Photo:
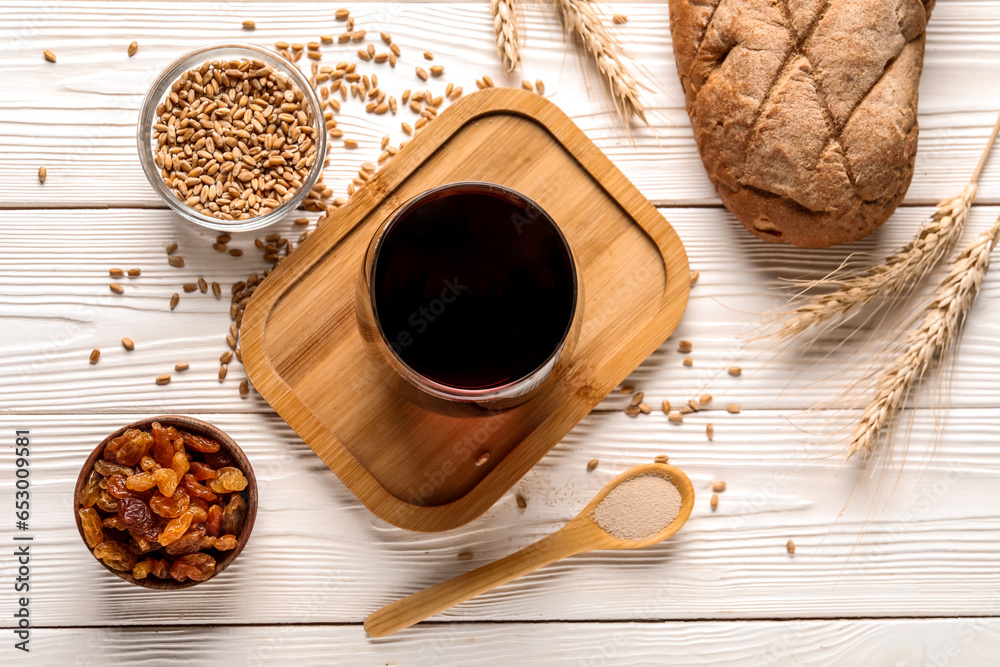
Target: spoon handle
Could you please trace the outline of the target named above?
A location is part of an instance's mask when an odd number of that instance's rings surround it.
[[[365,630],[370,637],[384,637],[406,628],[456,605],[565,557],[589,550],[593,547],[575,531],[570,530],[572,523],[562,529],[508,556],[393,602],[371,614],[364,623]]]

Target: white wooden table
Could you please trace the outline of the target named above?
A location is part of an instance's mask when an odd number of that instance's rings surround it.
[[[215,375],[228,321],[228,302],[191,294],[171,313],[168,297],[201,274],[226,286],[263,267],[255,253],[238,259],[212,252],[210,234],[183,222],[158,201],[141,174],[135,147],[136,114],[149,82],[170,60],[197,46],[227,40],[306,42],[339,30],[332,2],[6,2],[0,3],[0,511],[0,664],[63,665],[122,664],[511,664],[992,665],[1000,655],[1000,441],[1000,269],[989,277],[969,322],[945,400],[928,393],[915,400],[908,461],[889,500],[875,506],[863,493],[848,504],[859,466],[842,464],[827,437],[861,405],[841,394],[867,371],[853,347],[806,366],[794,347],[761,359],[741,353],[741,338],[760,322],[760,313],[784,302],[781,278],[823,275],[853,249],[880,254],[908,238],[939,198],[961,191],[1000,106],[1000,0],[943,0],[933,12],[921,91],[920,150],[907,202],[880,231],[853,247],[810,252],[766,245],[751,237],[721,208],[698,159],[676,79],[665,2],[613,5],[631,19],[617,30],[654,83],[652,129],[638,128],[631,146],[603,100],[588,93],[597,81],[567,49],[549,6],[525,6],[524,76],[545,81],[548,96],[571,116],[678,229],[700,277],[679,330],[629,379],[655,405],[708,391],[716,396],[710,408],[675,427],[660,412],[632,419],[621,413],[627,397],[612,394],[485,515],[461,529],[433,535],[405,532],[375,519],[257,395],[240,400],[238,364],[221,385]],[[251,543],[236,564],[211,583],[178,593],[154,593],[126,585],[94,564],[72,523],[72,486],[84,457],[105,434],[138,417],[167,411],[201,416],[231,433],[252,459],[260,481],[261,509]],[[393,599],[512,552],[561,526],[619,471],[665,453],[691,476],[699,496],[693,518],[673,540],[642,552],[594,553],[569,559],[465,604],[395,637],[373,642],[360,627],[365,615]],[[418,87],[412,71],[426,48],[446,67],[446,79],[471,90],[483,73],[508,86],[494,54],[488,3],[359,3],[349,4],[361,29],[390,31],[405,53],[397,70],[378,69],[384,88]],[[378,140],[387,130],[398,143],[400,117],[363,114],[356,103],[346,105],[339,125],[363,142],[356,152],[333,147],[326,180],[341,196],[358,165],[379,155]],[[15,650],[14,535],[30,535],[30,655]],[[31,519],[27,533],[14,529],[14,431],[31,431]],[[968,236],[984,228],[1000,213],[999,156],[986,168]],[[108,292],[110,266],[143,268],[121,297]],[[152,381],[182,360],[192,368],[164,388]],[[163,245],[178,241],[188,266],[168,267]],[[679,338],[693,341],[693,368],[684,368],[675,348]],[[925,459],[937,417],[948,417],[934,458]],[[727,481],[717,512],[709,511],[710,482]],[[740,379],[718,372],[732,362],[747,369]],[[86,360],[96,346],[105,352],[96,367]],[[136,340],[134,353],[121,349],[122,335]],[[253,235],[240,235],[231,245],[251,247]],[[255,33],[240,30],[243,19],[256,19]],[[57,53],[56,65],[42,60],[43,48]],[[514,492],[527,497],[527,510],[516,508]],[[730,401],[743,406],[738,416],[722,409]],[[132,59],[124,51],[133,39],[141,46]],[[715,442],[704,437],[707,422],[715,423]],[[35,177],[39,164],[49,171],[44,185]]]

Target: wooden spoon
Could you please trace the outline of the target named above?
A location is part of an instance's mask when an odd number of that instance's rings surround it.
[[[694,489],[688,477],[680,470],[670,465],[653,463],[635,467],[624,472],[603,488],[579,515],[558,531],[511,555],[393,602],[370,615],[363,626],[370,637],[384,637],[406,628],[458,604],[563,558],[588,551],[603,549],[629,549],[645,547],[661,542],[678,531],[689,518],[694,502]],[[677,488],[681,497],[681,507],[677,517],[659,532],[642,540],[621,540],[608,533],[595,522],[592,515],[594,510],[609,492],[627,479],[646,474],[665,475]]]

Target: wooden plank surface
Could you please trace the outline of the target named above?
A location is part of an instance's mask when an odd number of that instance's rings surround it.
[[[623,414],[592,414],[483,516],[462,528],[430,536],[394,528],[371,516],[280,419],[272,415],[207,414],[202,417],[230,434],[252,459],[260,488],[259,510],[252,539],[239,559],[216,580],[181,593],[189,608],[175,615],[176,595],[133,589],[94,564],[70,519],[72,490],[80,466],[95,442],[132,418],[122,414],[0,416],[0,433],[29,428],[35,443],[33,505],[32,613],[46,626],[227,623],[356,623],[387,602],[509,554],[562,526],[620,471],[664,453],[693,480],[696,496],[694,512],[684,529],[664,544],[633,552],[596,552],[570,558],[446,612],[441,619],[496,621],[678,619],[830,618],[857,616],[981,615],[997,597],[1000,520],[990,502],[1000,468],[1000,450],[983,444],[1000,428],[1000,410],[952,410],[946,437],[932,462],[921,467],[935,415],[922,411],[913,427],[910,459],[893,494],[884,494],[875,514],[871,495],[850,501],[858,466],[842,467],[834,448],[816,450],[814,441],[800,441],[779,412],[754,411],[716,421],[716,441],[708,443],[701,434],[639,427]],[[710,484],[718,479],[728,482],[716,513],[709,509]],[[330,604],[308,606],[298,604],[314,590],[330,590]],[[12,484],[0,488],[0,506],[12,504]],[[790,537],[798,544],[795,556],[788,556],[784,545]],[[527,498],[526,510],[516,508],[514,492]],[[474,553],[471,562],[456,559],[465,550]],[[585,471],[588,460],[600,461],[593,473]]]
[[[6,369],[7,381],[0,381],[0,412],[106,412],[111,399],[117,411],[144,413],[167,405],[180,412],[229,411],[271,412],[258,396],[242,401],[236,389],[244,372],[235,362],[221,387],[216,374],[229,323],[229,285],[267,267],[253,246],[253,234],[237,235],[231,246],[248,250],[242,259],[214,252],[210,247],[215,235],[186,225],[168,210],[0,211],[0,238],[6,251],[0,254],[0,303],[9,327],[0,347],[0,366]],[[742,348],[763,323],[762,314],[786,302],[789,277],[821,277],[845,259],[842,250],[806,251],[763,244],[745,232],[724,209],[660,209],[680,235],[699,280],[693,288],[686,314],[675,334],[628,379],[657,406],[664,397],[675,403],[707,391],[718,397],[711,409],[720,410],[730,401],[749,409],[805,410],[821,402],[859,406],[868,384],[863,382],[850,402],[842,394],[871,371],[866,356],[872,345],[849,344],[843,352],[852,360],[845,369],[842,355],[826,358],[836,338],[825,338],[804,358],[800,342],[784,353],[759,345]],[[950,377],[950,404],[956,407],[994,407],[1000,405],[1000,360],[992,344],[1000,335],[1000,273],[988,274]],[[852,247],[870,262],[906,241],[932,208],[904,209],[880,231]],[[109,292],[108,267],[141,267],[142,277],[127,280],[124,296]],[[222,284],[223,298],[182,292],[181,285],[195,282],[199,275]],[[1000,207],[974,208],[966,239],[990,225]],[[166,387],[154,385],[154,378],[184,360],[192,366]],[[164,245],[176,240],[187,265],[180,270],[167,264]],[[683,367],[675,346],[680,339],[692,341],[694,367]],[[623,409],[629,398],[613,393],[599,409]],[[732,378],[722,370],[733,363],[746,369],[743,378]],[[123,335],[133,338],[137,350],[127,354],[119,342]],[[91,349],[100,347],[103,357],[95,367],[87,363]],[[931,393],[920,397],[921,406],[937,405],[940,397]],[[168,298],[180,291],[180,305],[171,313]],[[291,222],[276,228],[297,239]],[[662,421],[662,415],[636,418]]]
[[[5,207],[86,206],[162,206],[142,176],[135,149],[135,126],[140,103],[152,79],[171,61],[195,47],[231,39],[271,45],[277,40],[306,42],[325,32],[341,32],[331,3],[256,3],[244,9],[236,5],[187,2],[179,13],[172,3],[62,2],[40,13],[32,5],[8,1],[0,3],[6,93],[0,101],[0,205]],[[653,203],[671,205],[716,205],[718,201],[697,157],[673,61],[666,3],[617,4],[614,9],[631,17],[618,31],[652,83],[648,97],[653,128],[636,130],[633,148],[602,98],[586,91],[599,88],[596,77],[568,52],[557,21],[546,3],[525,3],[524,77],[545,79],[548,96],[568,112]],[[921,144],[907,203],[929,205],[963,186],[1000,107],[1000,94],[980,84],[995,79],[1000,57],[995,37],[1000,31],[1000,17],[991,1],[940,1],[931,19],[920,100]],[[442,90],[448,80],[473,91],[475,79],[487,73],[500,85],[520,85],[520,76],[504,77],[493,48],[492,22],[486,3],[414,3],[353,4],[359,28],[389,31],[404,53],[397,69],[371,64],[362,69],[379,73],[382,87],[397,94],[405,88]],[[326,180],[337,185],[338,196],[361,162],[378,157],[378,140],[388,129],[396,142],[403,137],[398,123],[416,117],[408,111],[380,117],[365,113],[352,101],[338,117],[346,134],[362,141],[359,151],[333,150]],[[412,70],[424,62],[419,54],[429,47],[447,71],[441,80],[423,84]],[[984,173],[980,196],[983,202],[1000,203],[1000,161],[995,161]],[[329,47],[330,61],[354,57],[356,45]],[[38,162],[47,164],[50,180],[40,187],[35,177]],[[239,23],[251,14],[259,26],[252,32],[243,31]],[[124,50],[133,39],[141,44],[137,55],[128,59]],[[42,61],[43,48],[56,52],[57,64]]]
[[[1000,623],[996,619],[957,618],[926,620],[765,621],[757,622],[558,623],[525,625],[519,628],[516,643],[511,641],[510,626],[503,624],[435,624],[382,640],[357,641],[357,626],[270,626],[185,629],[115,628],[46,629],[37,631],[37,658],[53,656],[86,657],[98,651],[109,664],[155,665],[161,655],[170,655],[170,665],[240,664],[253,665],[328,665],[331,654],[357,667],[419,664],[479,666],[498,665],[608,665],[631,666],[665,664],[680,667],[712,664],[757,667],[792,667],[840,664],[861,667],[936,665],[962,665],[966,667],[992,667],[1000,647]]]
[[[239,259],[211,251],[211,235],[181,222],[155,199],[135,159],[134,121],[151,78],[180,53],[218,40],[307,41],[339,28],[331,15],[339,3],[75,2],[40,4],[0,0],[0,59],[5,93],[0,105],[0,433],[32,430],[32,655],[0,644],[0,664],[329,664],[332,656],[349,664],[505,664],[993,665],[1000,651],[997,487],[1000,421],[1000,273],[987,277],[942,393],[923,393],[904,415],[895,455],[909,460],[880,496],[855,485],[864,463],[841,464],[835,437],[861,406],[873,347],[821,338],[811,351],[743,345],[760,330],[761,314],[786,302],[789,278],[824,276],[853,251],[877,258],[908,239],[936,200],[960,191],[1000,107],[1000,32],[999,0],[940,1],[931,20],[920,105],[922,134],[914,180],[904,207],[878,232],[852,247],[803,252],[753,240],[718,203],[695,150],[674,69],[665,2],[616,3],[606,9],[631,17],[618,31],[654,81],[652,129],[639,128],[633,147],[599,95],[593,72],[581,68],[547,5],[525,3],[525,77],[544,79],[548,97],[566,111],[676,227],[700,277],[679,330],[628,379],[653,406],[710,391],[711,408],[672,426],[661,413],[629,419],[622,393],[610,396],[479,520],[437,536],[405,532],[375,519],[257,395],[239,399],[237,363],[221,385],[216,374],[228,323],[228,286],[265,266],[254,251]],[[167,412],[198,414],[231,433],[251,457],[260,480],[261,510],[250,546],[218,580],[175,596],[134,590],[93,564],[71,521],[71,487],[84,457],[103,436],[138,416]],[[664,453],[693,479],[698,496],[692,520],[669,542],[646,551],[577,556],[452,609],[433,623],[380,642],[366,639],[359,624],[368,613],[394,599],[508,554],[558,528],[619,471]],[[447,70],[433,91],[452,81],[470,91],[481,74],[515,86],[499,72],[486,2],[350,3],[361,28],[390,31],[405,53],[397,70],[374,69],[393,92],[424,86],[412,73],[427,48]],[[362,148],[333,150],[326,180],[340,196],[360,163],[375,158],[386,130],[397,143],[409,111],[378,118],[348,103],[338,122]],[[988,165],[966,239],[1000,215],[1000,157]],[[225,298],[190,294],[170,313],[168,297],[201,275],[221,283]],[[120,297],[108,291],[110,266],[144,269]],[[0,508],[13,504],[11,457],[0,455]],[[0,629],[12,640],[14,597],[0,596]],[[192,368],[164,388],[152,380],[181,360]],[[186,268],[168,267],[162,247],[179,241]],[[675,344],[692,340],[694,367],[684,368]],[[717,512],[709,509],[710,484],[727,481]],[[15,562],[3,556],[0,577],[8,587]],[[721,371],[733,362],[747,370],[738,379]],[[231,244],[251,251],[253,235],[242,235]],[[0,521],[0,542],[10,544],[13,529]],[[94,346],[104,351],[96,367],[86,361]],[[119,340],[135,338],[137,350],[127,355]],[[248,17],[258,21],[254,34],[238,27]],[[44,186],[35,177],[39,163],[49,168]],[[333,48],[324,63],[355,51]],[[42,49],[56,51],[58,64],[44,62]],[[132,39],[141,45],[135,58],[124,53]],[[730,401],[743,406],[739,416],[723,411]],[[513,493],[527,497],[527,509],[518,510]],[[715,426],[714,443],[703,435],[708,422]],[[297,238],[289,222],[277,230]]]

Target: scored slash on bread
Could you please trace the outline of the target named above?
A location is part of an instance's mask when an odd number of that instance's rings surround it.
[[[935,0],[670,0],[669,8],[675,58],[697,144],[707,172],[724,204],[748,230],[766,241],[785,242],[804,247],[823,247],[860,239],[883,223],[901,202],[912,178],[918,136],[917,115],[918,87],[923,59],[926,25]]]

